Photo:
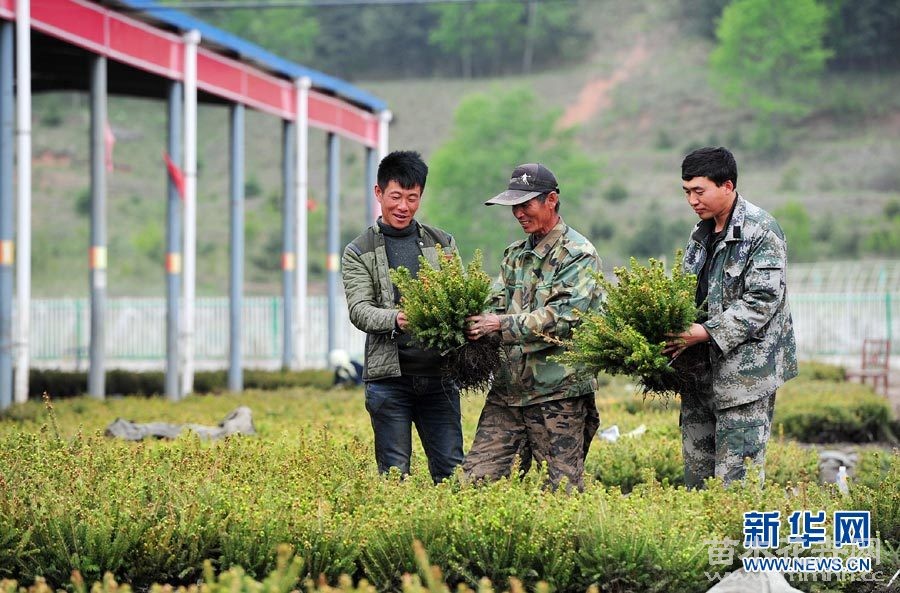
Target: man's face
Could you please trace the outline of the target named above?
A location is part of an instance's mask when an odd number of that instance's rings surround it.
[[[714,182],[707,177],[695,177],[683,182],[683,189],[688,202],[700,219],[705,220],[713,219],[727,214],[732,205],[734,187],[731,180],[725,181],[721,186],[717,186]]]
[[[512,206],[512,213],[527,234],[532,234],[537,233],[543,235],[550,231],[556,223],[557,215],[555,208],[558,201],[558,194],[555,192],[550,192],[547,196],[546,200],[542,203],[538,197],[533,198],[524,203]]]
[[[383,222],[396,229],[404,229],[411,223],[421,203],[421,187],[417,185],[409,189],[403,189],[397,181],[391,180],[383,191],[379,185],[375,185],[375,196],[381,207]]]

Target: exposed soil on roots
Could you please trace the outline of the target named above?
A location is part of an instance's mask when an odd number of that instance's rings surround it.
[[[695,347],[687,349],[670,364],[671,372],[652,377],[640,377],[640,384],[645,392],[664,395],[691,393],[697,393],[707,380],[709,374],[708,349],[699,347]]]
[[[490,386],[494,373],[499,369],[502,362],[501,345],[499,337],[491,335],[481,338],[476,341],[469,341],[463,346],[447,354],[443,369],[444,375],[457,383],[461,391],[480,391],[487,390]]]

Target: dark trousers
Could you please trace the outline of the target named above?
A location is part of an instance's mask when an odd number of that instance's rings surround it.
[[[411,426],[415,425],[427,457],[430,474],[436,483],[451,475],[463,458],[459,390],[453,383],[439,377],[413,376],[402,376],[395,378],[367,382],[366,387],[366,408],[370,415],[374,433],[376,460],[379,472],[386,473],[392,467],[398,468],[404,475],[409,473],[412,450]]]
[[[533,460],[538,463],[546,462],[549,482],[555,487],[566,477],[569,488],[583,489],[584,462],[591,442],[599,425],[599,417],[593,393],[582,396],[519,407],[511,407],[488,400],[481,414],[474,441],[466,457],[463,468],[468,478],[475,480],[493,480],[510,475],[517,456],[521,462],[520,470],[527,471]]]

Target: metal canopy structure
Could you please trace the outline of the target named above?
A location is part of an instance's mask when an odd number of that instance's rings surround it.
[[[369,220],[379,213],[370,196],[374,181],[374,163],[386,153],[391,115],[383,101],[348,83],[281,58],[253,44],[178,11],[147,0],[91,1],[83,0],[0,0],[0,113],[3,117],[0,139],[0,205],[0,410],[10,404],[11,362],[15,355],[15,401],[26,400],[29,351],[31,159],[31,93],[50,91],[83,91],[91,94],[91,225],[90,264],[92,349],[89,390],[94,397],[104,397],[103,323],[106,288],[106,184],[102,161],[107,94],[156,98],[168,102],[169,132],[165,152],[171,161],[166,228],[167,328],[167,397],[176,400],[193,390],[193,310],[195,295],[197,130],[196,113],[198,103],[225,104],[231,107],[231,299],[239,302],[243,265],[243,108],[254,109],[283,119],[283,137],[278,143],[283,161],[284,219],[282,270],[285,320],[283,367],[296,366],[302,355],[307,286],[308,131],[311,126],[327,133],[329,179],[337,179],[337,135],[364,146],[367,164],[364,185]],[[241,389],[240,319],[231,322],[230,388]],[[338,254],[330,244],[327,263],[330,302],[335,301]],[[15,251],[12,236],[12,163],[16,161]],[[12,328],[12,268],[16,273],[17,325]],[[13,145],[12,103],[15,107],[15,151]],[[235,316],[240,312],[240,302],[231,303]],[[328,219],[337,221],[336,210]]]
[[[367,146],[377,147],[379,136],[379,114],[387,108],[384,102],[344,81],[282,59],[255,45],[180,12],[143,0],[101,4],[76,0],[32,0],[30,17],[32,30],[45,35],[34,35],[32,41],[32,89],[36,92],[52,90],[89,90],[89,81],[85,75],[90,57],[100,55],[109,58],[108,89],[109,93],[166,99],[168,80],[184,80],[184,33],[195,30],[201,38],[197,52],[197,72],[198,102],[239,103],[290,121],[296,118],[296,80],[308,78],[310,82],[309,105],[309,125],[341,135]],[[0,0],[0,18],[15,19],[14,0]]]

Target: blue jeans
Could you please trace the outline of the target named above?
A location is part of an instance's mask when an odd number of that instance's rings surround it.
[[[451,475],[463,458],[459,390],[454,384],[440,377],[414,376],[400,377],[368,382],[366,386],[366,408],[370,415],[375,439],[375,454],[379,472],[386,473],[392,467],[397,467],[404,475],[409,474],[412,449],[411,425],[415,424],[427,458],[430,474],[436,483]]]

